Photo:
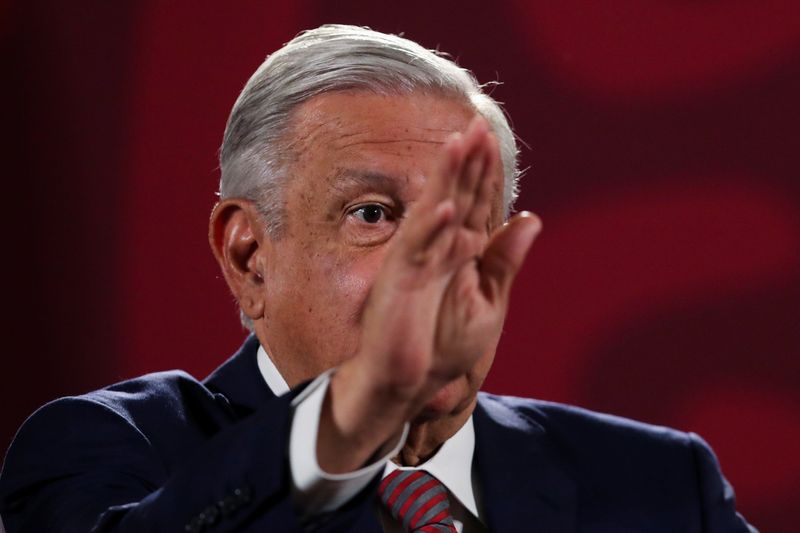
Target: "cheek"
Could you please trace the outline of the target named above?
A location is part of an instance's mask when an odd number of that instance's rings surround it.
[[[276,312],[289,312],[307,328],[322,328],[328,334],[336,334],[338,329],[349,324],[358,324],[367,297],[385,257],[385,246],[366,249],[349,247],[341,243],[339,238],[326,227],[306,227],[302,235],[290,234],[275,247],[270,262],[271,268],[268,274],[267,303]]]
[[[333,305],[347,315],[342,317],[350,324],[359,324],[367,297],[381,266],[383,254],[374,251],[353,256],[342,256],[326,258],[322,265],[321,273],[323,277],[323,281],[327,286],[327,294],[331,301],[327,305]]]

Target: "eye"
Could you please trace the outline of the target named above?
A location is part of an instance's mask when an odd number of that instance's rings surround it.
[[[342,235],[347,242],[353,245],[363,247],[378,246],[388,241],[395,232],[401,220],[397,213],[402,213],[399,207],[388,198],[386,204],[378,199],[364,198],[361,202],[352,204],[346,209],[342,227]]]
[[[379,204],[366,204],[357,207],[351,211],[351,214],[361,221],[362,221],[368,224],[376,224],[388,218],[387,211],[383,205]]]

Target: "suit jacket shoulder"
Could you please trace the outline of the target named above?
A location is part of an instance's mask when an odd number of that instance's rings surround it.
[[[202,383],[181,371],[154,373],[80,396],[63,398],[47,404],[29,418],[18,433],[8,453],[0,480],[0,513],[8,532],[119,532],[204,531],[213,526],[214,531],[299,531],[301,527],[292,505],[288,472],[287,447],[291,413],[289,404],[299,390],[276,398],[260,378],[256,362],[257,341],[250,337],[241,350]],[[346,523],[364,513],[366,498],[361,498],[337,518]]]
[[[696,435],[558,403],[481,393],[475,415],[478,460],[485,465],[478,469],[487,473],[485,484],[495,491],[505,490],[489,477],[488,472],[503,469],[513,473],[504,484],[519,487],[534,498],[534,503],[527,506],[528,512],[538,512],[538,520],[549,520],[553,531],[569,531],[592,524],[600,530],[627,531],[752,531],[736,512],[733,491],[721,475],[717,461],[707,444]],[[565,516],[574,516],[574,523],[570,523]]]

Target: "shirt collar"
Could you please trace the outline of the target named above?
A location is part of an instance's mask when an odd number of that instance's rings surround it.
[[[452,437],[445,441],[435,455],[422,464],[415,467],[400,467],[392,462],[387,463],[384,476],[395,470],[423,470],[431,474],[447,487],[451,494],[457,498],[466,509],[476,517],[479,517],[472,481],[472,462],[475,444],[475,436],[472,415],[466,422]]]
[[[445,441],[436,453],[424,463],[416,467],[400,467],[389,460],[385,468],[384,476],[397,469],[406,470],[422,469],[431,474],[444,484],[452,495],[456,497],[469,512],[478,517],[477,505],[472,480],[472,465],[475,443],[475,435],[472,415],[466,422],[452,437]],[[259,345],[257,359],[259,370],[264,380],[272,392],[277,396],[284,394],[290,390],[288,385],[263,347]]]
[[[257,356],[257,364],[260,372],[264,380],[270,389],[276,396],[280,396],[290,391],[287,383],[278,370],[274,363],[264,349],[263,346],[259,346]]]

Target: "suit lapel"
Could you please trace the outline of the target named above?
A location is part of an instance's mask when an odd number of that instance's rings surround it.
[[[474,415],[476,434],[475,457],[483,506],[489,528],[492,532],[514,532],[524,530],[540,532],[569,532],[575,530],[576,507],[574,482],[559,466],[543,427],[497,399],[481,393]]]
[[[558,465],[543,427],[497,399],[481,393],[474,414],[476,440],[475,459],[481,493],[482,504],[490,531],[500,533],[534,530],[538,533],[575,531],[575,484]],[[237,417],[243,417],[252,413],[274,396],[260,374],[256,360],[259,342],[252,334],[237,352],[203,381],[207,388],[229,404]],[[379,521],[371,514],[362,518],[357,531],[380,531]],[[302,386],[291,392],[296,395]]]
[[[203,381],[206,387],[228,403],[238,418],[250,415],[270,399],[275,397],[265,382],[258,367],[256,358],[259,345],[259,341],[255,335],[250,335],[238,351]]]
[[[203,381],[206,387],[221,401],[227,404],[236,418],[241,419],[253,413],[275,396],[265,382],[257,364],[257,357],[259,342],[255,335],[250,335],[239,350]],[[375,513],[371,512],[365,512],[360,514],[352,528],[347,529],[361,533],[382,533],[381,525]],[[300,393],[309,382],[296,386],[288,395],[295,396]],[[376,479],[373,483],[372,492],[378,483]]]

